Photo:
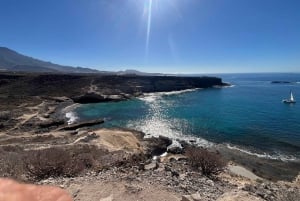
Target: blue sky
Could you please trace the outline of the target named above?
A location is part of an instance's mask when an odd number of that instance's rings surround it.
[[[294,0],[135,0],[0,0],[0,46],[5,46],[27,55],[44,60],[66,65],[90,67],[102,70],[115,70],[134,69],[147,72],[190,73],[263,72],[300,72],[300,0]]]

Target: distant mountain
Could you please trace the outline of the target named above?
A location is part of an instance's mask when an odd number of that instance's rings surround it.
[[[49,62],[47,62],[23,55],[17,52],[5,47],[0,47],[0,70],[14,71],[33,72],[42,72],[63,73],[99,73],[99,71],[97,70],[87,68],[66,66],[56,64]]]
[[[136,70],[130,69],[128,69],[124,71],[119,71],[115,73],[118,75],[131,75],[146,76],[164,76],[167,74],[157,73],[151,73],[141,72]]]

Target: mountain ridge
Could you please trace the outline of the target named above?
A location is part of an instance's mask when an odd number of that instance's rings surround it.
[[[0,69],[8,71],[35,72],[64,73],[99,73],[100,71],[93,69],[81,67],[77,67],[67,66],[56,64],[51,62],[45,61],[28,56],[21,54],[16,51],[13,50],[6,47],[0,47]]]
[[[86,73],[110,75],[115,75],[124,76],[128,75],[145,76],[176,76],[176,74],[152,73],[144,72],[133,69],[129,69],[117,71],[102,71],[90,68],[80,67],[76,67],[64,65],[56,64],[49,61],[45,61],[30,56],[24,55],[14,50],[10,49],[6,47],[0,47],[0,72],[6,71],[13,72],[18,72],[41,73]]]

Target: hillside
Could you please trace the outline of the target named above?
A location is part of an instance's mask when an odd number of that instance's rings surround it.
[[[65,73],[98,73],[99,71],[93,69],[78,67],[65,66],[56,64],[49,62],[47,62],[27,56],[21,54],[15,51],[5,47],[0,47],[0,70],[12,71],[33,72],[45,72],[60,73],[58,72]]]

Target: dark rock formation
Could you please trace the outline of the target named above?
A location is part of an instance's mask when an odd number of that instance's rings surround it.
[[[44,121],[38,124],[39,127],[42,128],[57,127],[63,125],[65,123],[64,120],[54,120],[50,119],[52,120]]]
[[[172,147],[167,150],[168,153],[175,154],[182,154],[184,152],[183,148],[179,147],[175,146],[177,147]]]
[[[160,136],[157,138],[154,137],[145,139],[146,145],[146,153],[150,154],[152,156],[158,156],[166,152],[167,151],[167,147],[172,144],[172,140],[168,138],[163,136]]]
[[[97,92],[86,93],[72,97],[73,101],[77,103],[83,103],[81,104],[90,103],[126,100],[133,96],[137,96],[143,93],[158,92],[165,92],[174,91],[197,88],[205,88],[217,86],[227,86],[228,84],[222,82],[221,78],[209,77],[186,77],[164,76],[136,76],[133,75],[129,76],[108,76],[96,77],[93,82],[94,86],[97,86]]]
[[[137,96],[143,93],[158,92],[164,92],[189,89],[198,88],[205,88],[217,86],[227,86],[220,78],[214,77],[187,77],[165,76],[143,76],[129,75],[125,76],[94,74],[48,74],[20,73],[16,74],[6,73],[0,73],[0,94],[5,94],[5,96],[1,96],[0,101],[6,104],[6,108],[10,105],[18,105],[24,103],[24,100],[31,102],[38,97],[61,97],[72,98],[75,102],[82,103],[91,103],[107,101],[114,101],[125,100],[133,96]]]
[[[78,123],[72,124],[59,129],[60,130],[75,130],[79,128],[85,127],[92,126],[104,123],[104,120],[102,119],[96,119],[98,120],[85,121]]]
[[[93,93],[86,93],[86,94],[78,96],[72,98],[75,103],[79,103],[83,104],[90,103],[96,103],[105,102],[118,101],[127,100],[127,98],[121,95],[109,95],[107,96],[99,94]]]

